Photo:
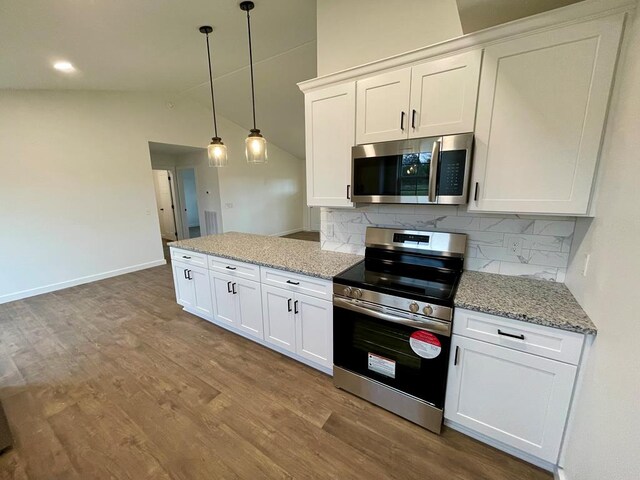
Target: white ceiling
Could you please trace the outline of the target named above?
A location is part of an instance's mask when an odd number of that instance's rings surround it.
[[[212,46],[217,106],[221,115],[248,129],[251,125],[246,19],[236,0],[1,0],[0,7],[0,88],[164,91],[177,99],[190,95],[209,108],[208,75],[204,37],[198,30],[199,25],[213,25]],[[256,7],[251,13],[256,85],[257,121],[267,139],[300,158],[304,158],[304,116],[303,97],[295,83],[316,76],[316,0],[255,0]],[[56,60],[69,60],[79,71],[69,76],[53,70],[50,65]]]
[[[162,143],[156,142],[149,142],[149,149],[152,154],[179,155],[183,155],[196,152],[206,152],[206,148],[200,148],[196,147]]]

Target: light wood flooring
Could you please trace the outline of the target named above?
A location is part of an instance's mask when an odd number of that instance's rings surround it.
[[[297,232],[283,236],[283,238],[289,238],[303,240],[320,242],[320,232],[314,231],[301,231]]]
[[[334,387],[329,377],[184,312],[175,302],[170,269],[163,266],[0,306],[0,395],[15,438],[15,447],[0,457],[0,479],[258,479],[262,478],[339,479],[550,479],[551,475],[449,429],[439,437]]]

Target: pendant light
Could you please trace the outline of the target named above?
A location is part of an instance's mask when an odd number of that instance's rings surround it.
[[[210,49],[209,42],[209,35],[214,29],[210,26],[201,26],[198,30],[206,36],[206,40],[208,63],[210,83],[210,87],[212,110],[214,132],[214,136],[207,149],[208,153],[209,165],[211,167],[222,167],[228,165],[227,149],[222,140],[218,135],[217,128],[217,122],[215,109],[215,105],[213,84]]]
[[[250,70],[251,82],[252,105],[253,121],[253,126],[245,142],[246,146],[245,152],[248,163],[258,164],[267,162],[267,143],[265,138],[261,135],[260,130],[256,128],[255,109],[255,99],[254,78],[252,52],[251,35],[250,12],[255,6],[252,1],[242,1],[239,5],[241,10],[245,11],[247,16],[248,41],[249,49]]]

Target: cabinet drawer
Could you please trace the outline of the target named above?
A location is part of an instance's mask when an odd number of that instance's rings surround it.
[[[219,272],[234,276],[240,277],[256,281],[260,281],[260,267],[253,264],[231,260],[219,257],[209,256],[209,267],[211,271]]]
[[[332,281],[322,279],[288,272],[286,271],[263,267],[261,271],[262,284],[269,285],[287,289],[294,292],[302,293],[329,301],[332,301]]]
[[[171,248],[171,258],[190,265],[194,266],[207,267],[206,255],[204,254],[175,248]]]
[[[579,363],[581,353],[584,340],[584,335],[576,333],[491,315],[457,308],[454,313],[453,333],[533,354],[575,365]],[[521,337],[515,338],[509,335]]]

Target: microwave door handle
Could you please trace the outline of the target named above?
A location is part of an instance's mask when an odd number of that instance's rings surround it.
[[[440,137],[434,142],[433,146],[430,164],[429,179],[429,184],[428,199],[429,203],[435,203],[437,199],[436,194],[436,190],[438,170],[438,164],[440,152]]]

